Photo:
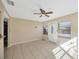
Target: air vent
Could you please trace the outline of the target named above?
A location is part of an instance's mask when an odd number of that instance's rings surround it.
[[[10,0],[7,0],[7,3],[10,5],[14,6],[14,1]]]

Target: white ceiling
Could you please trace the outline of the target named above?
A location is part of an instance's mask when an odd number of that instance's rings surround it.
[[[38,21],[42,22],[43,21],[50,20],[48,19],[53,19],[57,17],[59,17],[70,14],[76,12],[77,12],[77,0],[13,0],[15,4],[15,6],[8,5],[6,1],[7,0],[2,0],[4,5],[5,5],[5,7],[8,12],[10,16],[15,17],[26,19]],[[39,15],[35,15],[32,13],[36,12],[40,12],[39,9],[40,8],[42,8],[47,11],[47,10],[55,12],[51,15],[50,16],[49,18],[44,16],[40,18]]]

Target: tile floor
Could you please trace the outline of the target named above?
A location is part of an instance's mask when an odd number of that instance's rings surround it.
[[[55,59],[54,55],[52,54],[52,50],[58,46],[54,43],[49,42],[41,40],[36,40],[38,41],[35,41],[27,43],[16,45],[9,48],[6,48],[5,51],[5,59]]]

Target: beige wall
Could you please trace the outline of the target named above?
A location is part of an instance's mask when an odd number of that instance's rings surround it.
[[[21,43],[28,42],[36,40],[42,39],[42,24],[48,25],[48,23],[52,23],[53,21],[52,20],[48,21],[42,23],[33,21],[20,19],[16,18],[10,18],[9,23],[8,21],[9,25],[9,46]],[[71,29],[71,34],[72,32],[71,36],[72,38],[76,36],[77,36],[77,32],[78,32],[77,28],[78,28],[77,24],[79,23],[77,23],[78,21],[77,17],[78,19],[77,14],[78,13],[75,13],[73,14],[61,17],[55,19],[53,20],[59,22],[57,23],[64,21],[70,21],[72,26]],[[58,37],[58,42],[62,43],[68,40],[67,38],[62,38]],[[37,28],[34,27],[38,26],[37,27]]]
[[[31,41],[38,40],[42,39],[42,24],[39,22],[32,21],[28,20],[26,20],[15,18],[10,18],[9,22],[8,20],[9,26],[9,46],[17,44]]]
[[[0,10],[3,11],[4,10],[2,1],[0,0]]]
[[[43,22],[43,24],[49,26],[48,24],[54,22],[52,21],[57,21],[59,23],[65,21],[70,21],[71,23],[71,38],[77,37],[78,33],[78,17],[77,13],[73,13],[73,14],[68,15],[54,19],[55,20],[46,21],[48,22]],[[58,37],[58,42],[60,42],[60,44],[70,39],[67,38],[64,38]]]
[[[0,0],[0,12],[2,9],[2,4]]]

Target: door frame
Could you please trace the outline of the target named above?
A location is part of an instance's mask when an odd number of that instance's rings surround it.
[[[4,34],[3,29],[3,22],[4,16],[3,18],[4,12],[1,10],[0,9],[0,13],[1,19],[0,17],[1,21],[0,19],[1,23],[1,33],[0,33],[2,37],[1,39],[0,37],[1,48],[0,46],[1,49],[0,54],[1,52],[0,57],[0,59],[4,59],[4,36],[3,32]]]

